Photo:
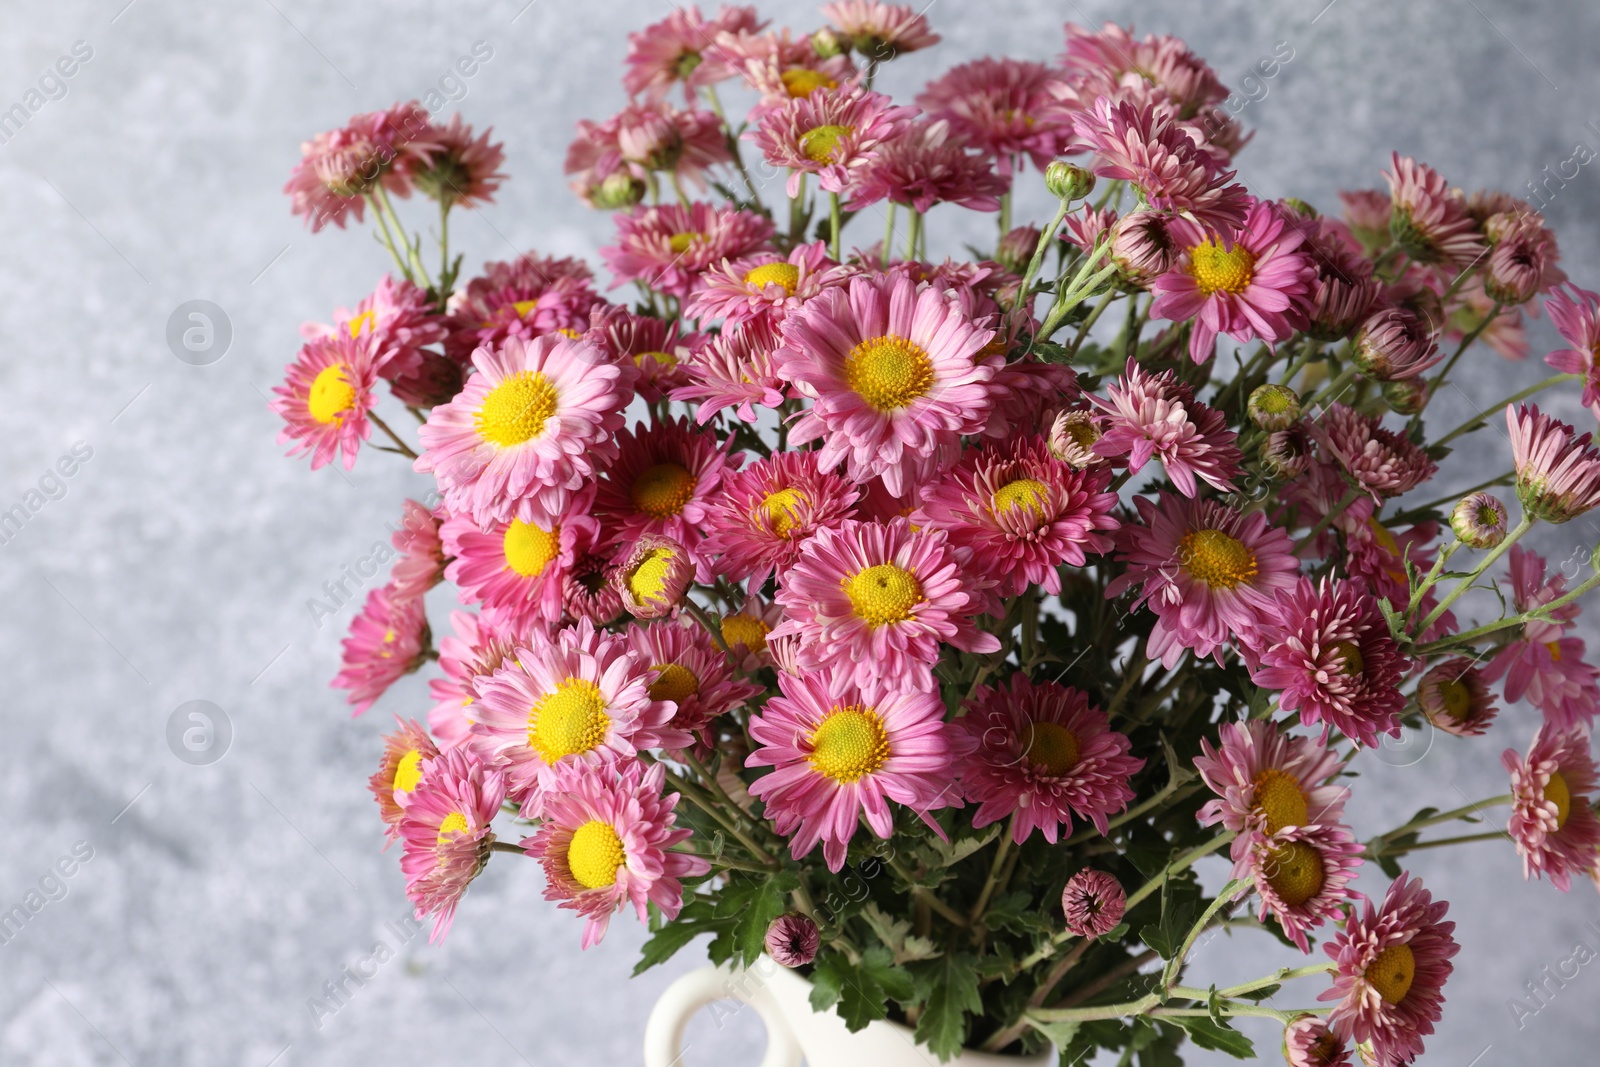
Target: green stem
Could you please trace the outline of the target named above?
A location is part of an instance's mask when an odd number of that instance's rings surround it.
[[[1403,615],[1408,619],[1416,611],[1428,592],[1436,582],[1448,560],[1464,544],[1458,539],[1454,539],[1437,554],[1434,565],[1412,594]]]
[[[996,889],[1004,862],[1012,846],[1016,817],[1015,812],[1000,836],[999,843],[984,884],[976,901],[970,910],[967,918],[969,925],[976,925],[982,917]]]
[[[969,927],[968,919],[923,886],[917,885],[898,858],[891,856],[887,862],[891,869],[908,884],[912,896],[954,925],[963,928]]]
[[[719,651],[726,652],[727,646],[722,636],[720,628],[709,616],[703,608],[687,597],[681,602],[685,610],[704,628]]]
[[[390,438],[397,450],[409,458],[415,460],[419,455],[405,443],[374,411],[369,410],[367,414],[368,419]]]
[[[1337,401],[1347,390],[1351,382],[1356,379],[1359,374],[1358,369],[1352,366],[1344,370],[1318,392],[1311,402],[1304,406],[1308,408],[1320,404],[1325,407]]]
[[[375,195],[368,193],[366,197],[376,219],[379,225],[381,236],[403,277],[415,284],[416,280],[407,262],[400,254],[391,234],[385,214]]]
[[[1033,284],[1041,268],[1045,255],[1070,208],[1068,201],[1061,201],[1055,215],[1046,228],[1042,231],[1018,291],[1018,303],[1029,300]]]
[[[520,846],[496,840],[490,843],[490,850],[494,852],[512,854],[516,854],[527,856],[527,854]]]
[[[805,221],[805,213],[803,209],[807,193],[807,174],[800,172],[796,195],[790,198],[790,214],[788,236],[790,248],[795,247],[803,241]]]
[[[1361,495],[1360,488],[1350,487],[1339,501],[1321,517],[1308,533],[1295,543],[1291,551],[1292,555],[1297,555],[1316,540],[1343,511]]]
[[[1069,351],[1068,361],[1075,359],[1081,347],[1095,324],[1112,302],[1121,295],[1115,289],[1106,294],[1094,308],[1082,325]]]
[[[1195,922],[1178,951],[1167,963],[1163,971],[1162,983],[1164,987],[1171,988],[1195,942],[1220,910],[1228,906],[1241,890],[1252,884],[1249,879],[1234,879],[1229,881]]]
[[[887,270],[892,252],[892,245],[896,215],[898,205],[894,201],[889,201],[886,216],[884,235],[880,250],[880,270]]]
[[[1381,853],[1385,856],[1400,856],[1411,852],[1465,843],[1506,838],[1506,833],[1500,829],[1481,833],[1440,839],[1412,844],[1399,849],[1386,849]]]
[[[1510,803],[1515,799],[1512,794],[1506,794],[1486,799],[1463,807],[1421,818],[1414,819],[1388,832],[1370,840],[1366,846],[1369,852],[1376,850],[1373,854],[1381,854],[1384,843],[1411,832],[1474,815],[1488,808]]]
[[[691,202],[682,186],[681,180],[674,169],[669,175],[672,186],[681,206],[686,210],[690,210]]]
[[[1284,374],[1281,383],[1284,387],[1292,389],[1294,379],[1313,358],[1321,352],[1322,344],[1314,338],[1307,336],[1289,365]]]
[[[1001,239],[1011,230],[1012,192],[1008,190],[999,197],[1000,203],[998,225]]]
[[[917,250],[921,240],[923,224],[923,214],[912,208],[911,219],[908,230],[905,259],[909,261],[917,260]]]
[[[1584,375],[1574,374],[1562,374],[1550,377],[1535,385],[1511,395],[1477,416],[1463,423],[1433,443],[1436,446],[1444,444],[1483,425],[1497,413],[1502,412],[1508,406],[1535,394],[1557,383],[1583,380]]]
[[[1504,540],[1487,554],[1477,567],[1467,578],[1460,580],[1418,626],[1417,635],[1424,634],[1475,582],[1491,566],[1522,536],[1532,527],[1533,520],[1524,513],[1518,524],[1506,536]]]
[[[1336,969],[1335,964],[1310,964],[1297,968],[1284,968],[1272,975],[1263,978],[1218,990],[1217,995],[1225,999],[1233,999],[1266,987],[1280,984],[1285,981],[1297,978],[1328,974]]]
[[[1429,397],[1435,394],[1457,362],[1468,348],[1492,323],[1498,316],[1503,306],[1498,300],[1491,310],[1477,327],[1464,336],[1457,349],[1446,362],[1441,370],[1429,383]]]
[[[1472,493],[1491,488],[1507,482],[1514,477],[1514,471],[1509,471],[1474,486],[1408,509],[1392,516],[1385,520],[1387,525],[1394,526],[1423,517],[1434,509],[1446,503],[1453,503]]]
[[[397,233],[405,244],[408,258],[415,272],[419,284],[426,288],[435,288],[434,284],[422,262],[420,255],[420,240],[413,242],[407,235],[400,221],[387,191],[380,181],[377,185],[378,196],[386,209]]]
[[[1185,870],[1198,860],[1228,845],[1236,835],[1232,832],[1224,832],[1203,845],[1199,846],[1184,853],[1170,863],[1156,876],[1128,897],[1125,906],[1125,911],[1131,911],[1136,905],[1161,888],[1168,878]]]
[[[772,856],[750,838],[734,821],[718,808],[715,802],[706,796],[695,786],[678,776],[662,764],[665,782],[671,787],[704,811],[718,823],[769,871],[781,868],[781,862]]]
[[[829,193],[830,201],[831,251],[832,258],[837,262],[841,260],[841,222],[840,199],[838,192]]]

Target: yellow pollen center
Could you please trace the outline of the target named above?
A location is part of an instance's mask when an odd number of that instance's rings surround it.
[[[365,327],[376,328],[376,313],[370,309],[358,315],[349,321],[348,326],[349,333],[352,338],[359,337]]]
[[[1179,563],[1195,578],[1211,586],[1231,589],[1256,577],[1258,571],[1256,555],[1239,540],[1219,530],[1206,529],[1189,532],[1181,539],[1179,549]]]
[[[1545,642],[1545,646],[1550,653],[1553,662],[1560,662],[1562,658],[1558,641]]]
[[[1217,292],[1238,293],[1248,287],[1252,280],[1255,256],[1240,244],[1225,250],[1218,241],[1209,240],[1190,250],[1190,272],[1203,293],[1210,295]]]
[[[847,784],[855,782],[882,767],[890,755],[888,737],[881,720],[875,710],[857,705],[836,707],[818,727],[809,740],[812,750],[809,760],[812,767],[834,781]]]
[[[1552,772],[1543,792],[1544,801],[1555,804],[1557,811],[1557,830],[1563,828],[1570,814],[1571,806],[1571,796],[1569,787],[1560,771]]]
[[[1294,841],[1271,851],[1266,861],[1267,881],[1285,904],[1291,907],[1298,906],[1313,898],[1323,888],[1325,871],[1321,854],[1313,846],[1300,841]]]
[[[1356,643],[1348,641],[1340,641],[1332,644],[1329,649],[1340,658],[1339,672],[1347,676],[1358,676],[1364,673],[1365,667],[1364,658],[1359,647]]]
[[[825,163],[831,161],[841,139],[853,131],[853,127],[842,125],[824,125],[813,128],[800,137],[799,146],[803,154],[814,163]]]
[[[586,680],[568,677],[553,692],[544,696],[530,709],[527,733],[528,745],[537,751],[546,764],[552,764],[565,757],[589,752],[601,744],[612,720],[606,713],[606,700],[598,686]]]
[[[755,267],[744,275],[744,283],[758,290],[764,290],[767,285],[774,284],[781,286],[787,295],[793,295],[799,280],[799,270],[797,266],[786,262],[774,262]]]
[[[408,793],[415,790],[420,781],[421,775],[420,763],[422,758],[420,750],[412,749],[404,754],[396,764],[393,779],[393,788]]]
[[[1438,694],[1447,715],[1454,720],[1461,721],[1466,718],[1471,708],[1471,693],[1467,685],[1459,680],[1451,679],[1440,684]]]
[[[671,562],[677,555],[671,548],[659,547],[649,551],[640,563],[627,578],[629,589],[639,602],[661,601],[665,599],[665,591],[672,567]]]
[[[1030,724],[1030,736],[1024,755],[1042,773],[1052,776],[1062,775],[1078,764],[1080,749],[1078,739],[1069,729],[1057,723],[1036,721]]]
[[[567,865],[574,879],[588,890],[615,885],[617,870],[624,864],[626,857],[622,842],[612,826],[597,820],[589,820],[574,831],[567,851]]]
[[[933,367],[925,349],[909,340],[892,334],[860,341],[846,357],[844,370],[847,385],[878,412],[888,412],[902,408],[927,395],[934,379]]]
[[[1373,535],[1375,541],[1390,554],[1396,556],[1401,555],[1398,543],[1391,532],[1374,519],[1368,518],[1367,523]]]
[[[650,698],[657,701],[669,701],[675,704],[679,704],[699,692],[699,680],[691,670],[677,663],[654,664],[652,668],[657,672],[657,679],[647,687]]]
[[[740,644],[755,652],[765,651],[767,635],[770,629],[763,620],[744,614],[729,614],[722,619],[720,629],[724,642],[730,649]]]
[[[474,418],[477,433],[485,440],[503,447],[519,445],[542,435],[550,418],[556,413],[558,393],[543,373],[523,370],[505,379],[486,395]]]
[[[1286,827],[1306,825],[1308,820],[1308,799],[1294,776],[1273,767],[1261,772],[1254,781],[1254,798],[1253,809],[1264,814],[1268,834],[1275,834]]]
[[[1042,512],[1049,495],[1047,486],[1036,480],[1023,478],[1011,481],[1004,485],[993,494],[992,509],[995,514],[1021,509],[1028,511],[1036,518]]]
[[[452,811],[440,823],[436,839],[436,845],[443,845],[450,839],[449,835],[468,831],[470,827],[467,819],[463,813]]]
[[[781,73],[780,78],[788,94],[792,98],[808,96],[818,88],[834,88],[838,85],[835,80],[821,72],[805,68],[792,68]]]
[[[696,240],[703,240],[705,235],[697,231],[687,231],[673,234],[669,237],[669,248],[675,254],[683,255]]]
[[[342,423],[344,414],[355,406],[357,391],[347,378],[347,367],[342,363],[336,363],[325,368],[317,374],[308,392],[307,407],[309,414],[318,422],[325,425]]]
[[[679,514],[692,497],[697,484],[696,477],[681,464],[669,462],[652,465],[636,477],[630,491],[631,500],[638,510],[654,518],[663,518]]]
[[[782,537],[789,537],[802,518],[801,509],[809,502],[804,493],[792,488],[786,488],[766,495],[752,513],[764,516],[776,534]]]
[[[560,543],[560,527],[547,530],[535,524],[514,519],[508,526],[503,537],[503,551],[509,567],[521,577],[536,577],[558,556]]]
[[[1386,1003],[1393,1005],[1400,1003],[1407,995],[1415,977],[1415,956],[1409,945],[1397,944],[1385,948],[1368,967],[1364,976]]]
[[[636,365],[643,368],[648,360],[667,368],[676,367],[679,361],[674,354],[663,351],[640,352],[633,357]]]
[[[868,568],[845,580],[843,584],[855,614],[874,626],[901,622],[911,618],[914,608],[923,601],[922,589],[914,574],[893,564],[880,564]]]

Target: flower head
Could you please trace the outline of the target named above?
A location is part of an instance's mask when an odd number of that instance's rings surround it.
[[[1587,730],[1600,709],[1600,686],[1596,669],[1585,661],[1585,641],[1567,635],[1581,609],[1576,602],[1551,610],[1547,617],[1525,623],[1516,639],[1500,649],[1484,669],[1484,678],[1493,682],[1505,677],[1505,697],[1511,703],[1526,698],[1542,710],[1546,722],[1555,731]],[[1546,578],[1546,559],[1516,544],[1511,548],[1508,568],[1514,607],[1519,614],[1535,610],[1565,595],[1566,576],[1558,571]]]
[[[1290,827],[1273,834],[1253,832],[1246,837],[1246,847],[1235,863],[1234,877],[1250,877],[1260,898],[1258,918],[1264,920],[1270,911],[1286,935],[1304,952],[1310,951],[1306,931],[1327,921],[1342,919],[1345,903],[1353,895],[1348,885],[1361,861],[1362,846],[1354,840],[1347,828],[1336,824],[1325,826]]]
[[[1365,415],[1337,401],[1330,405],[1319,419],[1309,421],[1307,425],[1326,453],[1337,462],[1351,481],[1378,502],[1408,492],[1433,476],[1438,467],[1421,448],[1404,435],[1383,428],[1377,418]]]
[[[401,525],[391,534],[391,543],[397,555],[389,581],[396,599],[415,599],[424,595],[445,578],[445,555],[440,533],[441,525],[440,518],[420,503],[407,499],[403,505]]]
[[[734,73],[711,46],[721,33],[758,33],[766,26],[753,6],[723,5],[715,17],[707,19],[696,6],[675,9],[665,18],[629,35],[623,85],[629,94],[655,100],[662,99],[674,84],[682,84],[686,101],[692,101],[698,89],[730,78]]]
[[[1507,405],[1506,415],[1513,453],[1518,497],[1529,516],[1553,523],[1563,523],[1587,512],[1600,503],[1600,451],[1591,446],[1592,432],[1579,436],[1571,425],[1541,413],[1534,405]]]
[[[773,355],[783,344],[778,327],[770,317],[758,316],[725,330],[693,350],[682,368],[688,383],[673,390],[670,398],[686,402],[700,400],[695,422],[703,425],[721,410],[732,408],[736,417],[745,422],[756,422],[755,405],[776,409],[784,402],[786,384],[775,371]]]
[[[1106,398],[1089,395],[1089,402],[1106,415],[1100,436],[1093,445],[1096,454],[1111,457],[1126,456],[1130,472],[1138,472],[1151,458],[1158,458],[1175,486],[1188,498],[1197,495],[1197,477],[1224,492],[1234,491],[1233,479],[1242,474],[1242,454],[1222,412],[1196,400],[1190,387],[1179,381],[1171,370],[1153,376],[1130,357],[1124,375],[1106,387]]]
[[[591,271],[581,260],[524,255],[512,261],[486,263],[483,275],[471,279],[451,302],[452,310],[446,321],[450,333],[445,342],[446,354],[461,362],[469,364],[477,347],[500,348],[510,336],[527,341],[542,335],[566,331],[565,336],[572,337],[588,329],[593,313],[602,302],[593,290]]]
[[[420,668],[424,661],[423,648],[426,643],[427,623],[421,599],[397,599],[393,586],[387,585],[370,591],[361,612],[353,618],[348,636],[343,641],[341,670],[330,683],[331,687],[349,690],[348,701],[357,716],[366,710],[401,677]]]
[[[938,34],[931,32],[926,16],[913,5],[890,4],[877,0],[836,0],[821,7],[823,14],[853,50],[873,62],[884,62],[904,54],[930,47],[942,40]]]
[[[733,710],[763,690],[758,685],[735,679],[728,656],[713,646],[707,632],[699,626],[671,620],[662,620],[629,627],[625,633],[640,662],[656,673],[648,688],[651,699],[672,705],[673,712],[669,727],[695,735],[702,743],[709,743],[709,725],[719,716]]]
[[[682,544],[668,537],[652,534],[639,538],[620,558],[610,574],[610,581],[624,609],[636,618],[646,620],[667,617],[676,611],[694,577],[692,557]]]
[[[719,493],[707,500],[705,540],[699,546],[703,558],[717,557],[716,571],[736,581],[752,579],[752,587],[758,587],[772,572],[785,573],[799,557],[802,547],[819,529],[836,527],[850,515],[860,490],[838,475],[819,470],[815,451],[777,453],[725,478]]]
[[[1062,904],[1067,931],[1081,937],[1090,938],[1104,935],[1120,923],[1126,907],[1126,893],[1115,877],[1103,871],[1084,869],[1074,874],[1065,885],[1062,896]]]
[[[1392,170],[1384,173],[1392,199],[1392,211],[1389,223],[1390,233],[1399,247],[1419,263],[1440,265],[1454,273],[1470,266],[1482,254],[1484,247],[1476,222],[1467,211],[1465,200],[1459,190],[1452,190],[1446,180],[1433,168],[1397,153],[1392,154]]]
[[[448,207],[455,206],[471,209],[491,202],[505,176],[499,169],[505,158],[504,146],[490,141],[492,128],[475,137],[471,127],[466,125],[459,113],[452,116],[448,125],[433,127],[431,138],[438,148],[427,163],[417,170],[414,179],[416,185],[424,194]]]
[[[1284,1057],[1289,1067],[1351,1067],[1350,1053],[1344,1041],[1331,1031],[1323,1019],[1315,1015],[1305,1014],[1294,1019],[1286,1026],[1283,1041]]]
[[[508,522],[491,521],[485,530],[467,515],[453,516],[441,528],[446,550],[452,559],[447,568],[447,577],[458,586],[462,603],[483,603],[485,611],[502,620],[511,632],[520,633],[559,622],[563,613],[564,580],[579,556],[595,544],[601,528],[589,514],[595,491],[592,484],[580,489],[560,516],[531,522],[514,517]]]
[[[1600,788],[1587,734],[1577,730],[1559,734],[1546,725],[1537,732],[1526,758],[1519,758],[1514,749],[1504,751],[1501,762],[1511,777],[1513,808],[1508,830],[1524,863],[1525,878],[1548,878],[1559,890],[1568,891],[1572,875],[1583,876],[1592,873],[1600,857],[1600,821],[1593,812],[1591,796]]]
[[[1008,178],[1024,157],[1030,158],[1037,169],[1042,170],[1067,147],[1073,132],[1073,116],[1061,99],[1064,84],[1059,72],[1040,62],[986,57],[956,66],[932,82],[916,98],[916,102],[934,121],[947,121],[957,137],[980,149],[997,163],[1000,174]]]
[[[353,309],[339,308],[334,312],[332,325],[308,323],[301,327],[302,336],[312,339],[346,336],[356,338],[366,334],[375,335],[377,342],[372,361],[378,375],[391,381],[418,373],[424,361],[423,347],[441,342],[447,331],[441,319],[433,313],[426,292],[407,280],[394,281],[387,273],[372,293],[362,299]]]
[[[915,113],[915,109],[893,105],[888,97],[853,83],[833,89],[821,88],[760,112],[756,126],[745,134],[772,167],[789,169],[787,192],[790,197],[798,195],[802,175],[815,174],[822,190],[842,194],[850,188],[853,176],[873,158],[879,146],[899,134]]]
[[[302,347],[294,363],[287,366],[285,383],[274,388],[275,399],[268,405],[284,418],[285,425],[278,435],[278,444],[293,442],[289,456],[312,452],[312,470],[319,469],[339,454],[346,470],[352,469],[361,443],[371,437],[371,426],[367,413],[377,401],[373,391],[376,382],[379,341],[374,335],[334,336],[311,340]]]
[[[774,233],[772,223],[757,213],[696,202],[687,207],[671,204],[643,207],[617,217],[617,243],[599,250],[614,276],[613,287],[635,281],[667,295],[684,298],[696,287],[703,273],[725,260],[736,259],[764,250]]]
[[[952,133],[949,122],[917,119],[896,136],[879,145],[871,159],[853,175],[848,207],[854,211],[884,200],[925,213],[936,203],[953,203],[975,211],[997,211],[1000,195],[1007,191],[1008,180],[995,172],[992,161]]]
[[[797,913],[786,913],[776,918],[770,923],[764,939],[764,946],[768,955],[781,966],[792,968],[809,965],[815,958],[820,946],[820,932],[816,922],[806,915]]]
[[[776,252],[762,252],[724,263],[704,273],[699,287],[684,304],[684,315],[704,321],[725,319],[725,329],[759,315],[781,317],[827,288],[843,284],[854,271],[840,266],[829,259],[824,243],[800,244],[786,257]]]
[[[1438,345],[1436,324],[1425,321],[1417,312],[1403,305],[1378,309],[1363,322],[1355,338],[1352,360],[1363,373],[1373,379],[1388,382],[1413,380],[1437,364],[1445,357]]]
[[[1332,826],[1340,823],[1350,790],[1334,783],[1345,767],[1337,754],[1308,737],[1288,734],[1268,720],[1221,724],[1219,747],[1201,738],[1201,755],[1194,759],[1196,769],[1217,798],[1206,803],[1197,814],[1202,826],[1219,824],[1238,835],[1232,846],[1235,860],[1246,854],[1251,833],[1275,834],[1287,828]]]
[[[1600,351],[1600,295],[1574,286],[1568,286],[1553,292],[1544,305],[1562,338],[1573,347],[1554,351],[1546,356],[1546,363],[1556,370],[1584,376],[1582,400],[1600,419],[1600,368],[1595,355]]]
[[[1430,724],[1449,733],[1465,737],[1483,735],[1493,721],[1498,710],[1484,674],[1475,661],[1462,657],[1454,657],[1437,664],[1426,672],[1417,685],[1417,704]]]
[[[600,481],[594,511],[614,543],[632,543],[647,535],[663,536],[678,542],[700,565],[700,581],[711,581],[708,562],[700,559],[698,549],[706,519],[706,503],[718,495],[724,478],[740,465],[744,454],[729,455],[730,441],[720,445],[714,436],[691,429],[686,419],[657,420],[617,433],[618,456]]]
[[[283,191],[291,197],[293,214],[306,216],[307,225],[316,233],[330,222],[342,229],[351,214],[359,223],[364,217],[364,197],[380,186],[398,196],[409,196],[413,175],[432,160],[441,149],[438,128],[430,123],[427,111],[414,101],[379,111],[354,116],[345,127],[319,134],[301,146],[302,155]]]
[[[416,918],[436,916],[430,942],[440,942],[448,932],[456,907],[468,886],[487,863],[494,836],[489,827],[505,798],[506,784],[502,772],[483,763],[469,749],[457,748],[422,762],[420,777],[397,828],[404,846],[400,866],[406,878],[406,894],[414,905]]]
[[[1507,512],[1504,505],[1492,495],[1482,492],[1474,492],[1462,498],[1452,510],[1450,522],[1452,530],[1458,539],[1470,547],[1477,549],[1492,549],[1502,543],[1507,533]]]
[[[467,741],[471,734],[478,698],[476,680],[492,674],[514,655],[516,647],[523,639],[505,630],[494,620],[462,611],[452,611],[450,618],[454,634],[441,638],[438,663],[444,676],[431,679],[429,683],[430,698],[435,702],[428,714],[429,728],[443,749],[453,748]]]
[[[403,720],[396,716],[396,733],[385,735],[385,747],[378,768],[369,779],[368,787],[379,806],[381,816],[388,829],[385,848],[400,836],[399,824],[404,812],[403,806],[420,783],[423,763],[439,755],[439,750],[424,728],[415,722]]]

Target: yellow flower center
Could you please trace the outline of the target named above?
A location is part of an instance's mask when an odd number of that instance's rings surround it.
[[[690,247],[695,241],[704,239],[705,235],[697,231],[688,231],[672,234],[669,238],[669,248],[675,254],[681,255],[687,252]]]
[[[874,709],[851,705],[847,707],[836,707],[818,727],[809,740],[812,750],[809,760],[812,767],[830,779],[845,784],[852,783],[882,767],[890,755],[888,737],[880,718]]]
[[[342,363],[336,363],[325,368],[317,374],[311,385],[307,399],[307,410],[316,421],[325,425],[342,423],[343,415],[355,406],[357,391],[347,378],[347,367]]]
[[[565,757],[589,752],[601,744],[612,720],[606,713],[606,700],[598,686],[586,680],[568,677],[553,692],[544,696],[530,709],[527,732],[528,745],[536,750],[546,764],[552,764]]]
[[[810,160],[817,163],[823,163],[831,161],[841,139],[853,131],[853,127],[842,125],[823,125],[809,130],[800,137],[799,146],[803,154]]]
[[[453,833],[467,832],[470,828],[469,822],[463,813],[452,811],[441,821],[436,838],[436,846],[445,844]]]
[[[653,665],[652,669],[657,672],[657,679],[647,687],[650,698],[657,701],[669,701],[675,704],[679,704],[699,692],[699,680],[691,670],[677,663],[663,663]]]
[[[1555,804],[1557,811],[1557,830],[1563,828],[1570,814],[1571,806],[1571,796],[1569,787],[1560,771],[1552,772],[1543,792],[1544,801]]]
[[[766,495],[752,513],[763,515],[770,524],[775,533],[782,537],[789,537],[801,518],[801,509],[809,502],[804,493],[792,488],[786,488]]]
[[[519,318],[524,318],[532,311],[539,306],[540,301],[536,300],[525,300],[514,302],[513,306]]]
[[[1308,820],[1308,799],[1295,776],[1274,768],[1262,771],[1254,781],[1254,809],[1265,814],[1267,833],[1275,834],[1286,827],[1306,825]]]
[[[350,320],[347,325],[351,339],[359,336],[366,327],[376,328],[376,315],[374,311],[369,309]]]
[[[626,857],[622,842],[612,826],[597,820],[591,820],[574,830],[567,852],[567,865],[574,879],[588,890],[615,885],[617,870],[624,864]]]
[[[1217,292],[1238,293],[1248,287],[1252,280],[1255,256],[1240,244],[1226,250],[1218,241],[1209,240],[1191,249],[1189,270],[1202,292],[1209,296]]]
[[[1388,553],[1395,556],[1400,555],[1399,545],[1392,533],[1375,519],[1369,517],[1367,524],[1373,535],[1375,541]]]
[[[781,73],[780,78],[788,94],[792,98],[808,96],[818,88],[834,88],[838,85],[836,81],[822,72],[805,68],[792,68]]]
[[[1358,645],[1350,641],[1339,641],[1332,644],[1329,649],[1340,657],[1340,673],[1349,676],[1358,676],[1364,673],[1365,667],[1364,658]]]
[[[1210,586],[1231,589],[1254,578],[1258,571],[1256,555],[1239,540],[1219,530],[1206,529],[1189,532],[1180,541],[1178,557],[1181,565],[1194,577]]]
[[[672,567],[671,561],[676,557],[675,551],[666,547],[658,547],[650,550],[627,578],[628,588],[639,602],[653,602],[665,600],[665,592]]]
[[[1316,896],[1323,886],[1325,879],[1324,864],[1320,852],[1312,846],[1302,841],[1294,841],[1270,852],[1266,864],[1269,884],[1286,905],[1292,907],[1300,905]]]
[[[797,287],[799,279],[799,270],[797,266],[786,262],[774,262],[755,267],[744,276],[744,284],[763,291],[767,285],[776,284],[782,287],[787,294],[792,295]]]
[[[992,501],[992,509],[995,515],[1021,508],[1026,510],[1036,517],[1043,511],[1049,494],[1048,487],[1039,481],[1027,478],[1010,481],[995,492]]]
[[[1093,422],[1085,418],[1080,420],[1069,420],[1064,425],[1065,431],[1077,446],[1086,450],[1092,447],[1099,439],[1101,435]]]
[[[1558,641],[1545,642],[1545,646],[1550,653],[1552,658],[1552,662],[1560,662],[1562,658]]]
[[[1384,1001],[1391,1005],[1400,1003],[1407,995],[1415,977],[1415,957],[1412,949],[1407,944],[1397,944],[1385,948],[1365,971],[1365,978],[1377,991]]]
[[[558,556],[560,544],[560,527],[547,530],[535,524],[514,519],[508,526],[503,537],[503,551],[509,567],[521,577],[537,577]]]
[[[421,752],[417,749],[411,749],[402,756],[396,765],[393,777],[393,788],[408,793],[415,790],[421,779]]]
[[[640,352],[633,357],[636,365],[643,368],[647,360],[652,361],[666,368],[676,367],[679,361],[674,354],[663,351]]]
[[[489,392],[474,417],[476,432],[485,440],[503,447],[519,445],[542,435],[550,418],[555,414],[558,399],[556,390],[543,373],[523,370],[505,379]]]
[[[874,626],[901,622],[910,618],[914,609],[923,599],[922,589],[914,574],[895,565],[886,563],[870,567],[845,580],[843,584],[855,614]]]
[[[1441,683],[1438,688],[1438,694],[1445,712],[1450,718],[1459,722],[1465,719],[1470,711],[1472,699],[1470,690],[1465,683],[1457,679],[1451,679]]]
[[[1059,724],[1051,722],[1032,722],[1030,726],[1031,735],[1024,754],[1025,758],[1045,774],[1053,776],[1064,774],[1078,764],[1080,752],[1078,740],[1070,730]]]
[[[740,613],[724,616],[721,622],[720,631],[724,642],[730,649],[740,644],[755,652],[765,651],[766,645],[766,638],[770,628],[763,620]]]
[[[892,334],[860,341],[844,360],[846,384],[878,412],[888,412],[905,407],[928,393],[934,379],[933,367],[925,349],[909,340]]]
[[[668,462],[653,465],[638,475],[633,482],[630,493],[633,504],[640,511],[655,518],[663,518],[679,514],[692,497],[697,484],[695,476],[681,464]]]

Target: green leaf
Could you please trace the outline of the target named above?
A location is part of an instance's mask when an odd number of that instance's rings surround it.
[[[1047,1037],[1056,1048],[1064,1054],[1076,1037],[1083,1024],[1077,1021],[1057,1022],[1045,1022],[1031,1018],[1026,1019],[1029,1025]]]
[[[861,916],[890,950],[896,963],[903,963],[931,959],[940,954],[932,941],[912,934],[912,925],[909,920],[891,918],[874,903],[868,903],[861,912]]]
[[[1048,913],[1034,905],[1032,893],[1012,890],[993,900],[983,918],[986,928],[1020,934],[1055,932],[1060,926]]]
[[[756,883],[746,895],[731,928],[734,956],[744,967],[754,963],[764,949],[766,932],[770,924],[785,911],[788,893],[798,885],[798,879],[792,873],[785,871]],[[718,911],[723,909],[719,900]]]
[[[952,1058],[962,1050],[968,1029],[966,1017],[968,1013],[981,1014],[983,1007],[975,966],[976,958],[969,953],[953,953],[917,969],[918,989],[928,991],[916,1026],[915,1037],[943,1060]]]
[[[634,977],[671,958],[678,951],[699,935],[716,931],[726,924],[713,919],[713,910],[709,900],[697,899],[688,903],[682,910],[677,920],[662,925],[642,947],[640,960],[633,970]]]
[[[1267,999],[1274,995],[1282,988],[1280,984],[1273,984],[1259,989],[1238,995],[1237,999],[1259,1002]]]
[[[850,1032],[860,1031],[869,1023],[887,1017],[886,1004],[890,999],[904,1003],[913,999],[915,985],[911,975],[904,969],[895,965],[888,950],[879,945],[864,951],[860,966],[852,964],[842,953],[829,952],[819,956],[813,969],[810,1002],[814,1010],[823,1011],[834,1006]]]
[[[1161,1022],[1182,1028],[1197,1047],[1204,1049],[1224,1052],[1239,1059],[1251,1059],[1254,1055],[1254,1046],[1250,1040],[1227,1023],[1219,1023],[1206,1016],[1187,1017],[1164,1017]]]

